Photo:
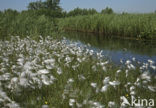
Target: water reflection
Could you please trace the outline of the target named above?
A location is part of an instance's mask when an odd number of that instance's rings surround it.
[[[77,42],[80,44],[90,44],[92,49],[95,51],[103,50],[103,54],[110,58],[113,62],[118,63],[120,63],[120,59],[126,60],[128,59],[132,59],[132,57],[135,57],[138,61],[143,62],[147,62],[148,59],[150,59],[156,62],[156,43],[153,41],[140,41],[124,39],[116,38],[108,36],[103,36],[99,35],[82,33],[74,32],[65,32],[67,33],[63,33],[63,36],[70,40],[75,41],[73,42]]]

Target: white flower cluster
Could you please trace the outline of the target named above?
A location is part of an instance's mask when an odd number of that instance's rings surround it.
[[[107,67],[110,61],[102,61],[102,56],[103,58],[102,52],[96,53],[92,50],[87,49],[86,47],[78,46],[72,43],[67,44],[66,40],[59,41],[48,36],[44,40],[41,36],[39,40],[33,40],[28,37],[21,40],[17,35],[17,37],[13,37],[8,41],[0,41],[0,107],[4,107],[17,108],[21,106],[11,99],[8,94],[10,92],[21,96],[21,91],[24,89],[39,89],[45,86],[54,84],[56,80],[58,80],[56,76],[62,75],[66,71],[61,67],[66,67],[75,72],[77,72],[77,69],[82,65],[81,63],[91,59],[88,58],[96,56],[97,60],[94,64],[90,66],[91,71],[96,73],[100,66],[102,73],[107,73],[109,69]],[[117,88],[117,86],[123,85],[118,78],[119,78],[121,74],[128,78],[129,74],[137,68],[132,62],[137,61],[133,57],[133,61],[127,60],[125,63],[121,61],[125,66],[127,70],[118,69],[115,74],[115,79],[108,75],[103,77],[104,78],[99,87],[99,82],[93,81],[94,82],[88,81],[89,85],[98,93],[107,93],[109,87]],[[156,68],[153,60],[148,60],[148,63],[144,63],[140,68],[142,74],[136,77],[136,81],[132,84],[131,82],[127,82],[124,84],[125,88],[130,95],[136,95],[136,88],[140,86],[149,90],[156,93],[156,87],[147,84],[151,81],[151,76],[148,71],[144,71],[151,67],[155,72]],[[70,95],[69,106],[73,107],[76,104],[77,107],[81,107],[85,104],[89,104],[94,107],[102,108],[105,106],[100,102],[89,100],[84,100],[81,105],[75,98],[77,93],[81,91],[80,89],[72,90],[72,84],[78,82],[72,77],[67,80],[62,96],[64,100],[66,97],[66,95]],[[91,73],[88,72],[88,77],[82,73],[77,73],[77,80],[82,82],[87,80],[87,79]],[[117,104],[111,100],[108,104],[109,107],[113,107]],[[48,105],[44,105],[41,107],[48,107]]]

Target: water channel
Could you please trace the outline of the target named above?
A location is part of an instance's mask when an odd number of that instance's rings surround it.
[[[77,32],[67,32],[63,33],[63,35],[66,39],[73,42],[77,42],[80,45],[89,45],[91,50],[98,51],[103,51],[103,53],[102,54],[106,56],[108,58],[113,62],[117,64],[121,64],[120,63],[121,58],[123,61],[128,60],[132,60],[130,59],[134,58],[138,61],[143,63],[144,62],[148,62],[146,61],[151,60],[155,62],[156,62],[156,42],[154,41],[144,41],[128,39],[124,39],[118,38],[114,36],[105,36],[89,33],[89,34]]]

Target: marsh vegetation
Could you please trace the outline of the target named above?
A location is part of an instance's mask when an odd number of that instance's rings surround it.
[[[22,39],[14,36],[8,41],[0,41],[0,68],[1,66],[0,73],[0,100],[1,104],[0,107],[27,107],[31,108],[38,107],[80,107],[97,107],[101,108],[111,106],[109,107],[114,107],[127,106],[122,102],[124,102],[123,97],[130,101],[131,96],[139,97],[143,99],[156,99],[155,91],[156,93],[155,84],[156,79],[155,75],[150,74],[149,68],[151,68],[155,73],[156,69],[155,62],[151,60],[141,64],[133,58],[124,62],[122,60],[121,63],[126,67],[112,65],[114,64],[103,57],[102,52],[95,52],[92,50],[90,50],[83,46],[79,46],[75,43],[69,43],[65,40],[60,41],[56,40],[51,37],[47,37],[45,38],[41,37],[35,41],[28,37]]]
[[[9,9],[0,12],[0,107],[5,108],[70,108],[68,107],[77,108],[119,108],[119,107],[123,108],[132,106],[127,102],[131,102],[131,96],[141,99],[151,99],[156,100],[156,73],[155,41],[156,37],[156,13],[142,14],[115,13],[112,9],[107,7],[100,12],[98,12],[94,9],[83,9],[77,8],[66,13],[59,5],[60,0],[47,0],[43,2],[39,1],[30,3],[27,10],[19,12],[15,10]],[[127,58],[119,57],[115,51],[119,51],[124,54],[128,52],[128,50],[140,55],[139,56],[143,57],[143,60],[138,60],[138,58],[131,55]],[[86,34],[81,34],[79,38],[78,32],[72,36],[61,32],[68,31],[89,32],[94,33],[94,36],[89,36]],[[113,50],[114,57],[119,59],[118,64],[114,63],[113,58],[107,58],[104,52],[109,49]],[[118,38],[111,38],[113,37],[119,37],[123,39],[119,41]],[[135,40],[123,40],[127,38],[133,39]],[[136,102],[135,106],[140,106]]]
[[[61,30],[62,29],[68,31],[75,31],[86,32],[90,32],[102,34],[106,36],[119,36],[123,38],[128,38],[145,39],[149,39],[156,38],[156,14],[95,14],[93,15],[77,16],[64,18],[59,20],[59,24],[58,24]]]

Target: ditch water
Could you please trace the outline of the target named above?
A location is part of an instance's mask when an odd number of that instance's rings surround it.
[[[106,56],[108,58],[113,62],[117,64],[121,64],[120,63],[121,58],[123,61],[129,60],[133,60],[131,59],[134,58],[138,61],[144,63],[142,62],[147,62],[149,59],[155,62],[156,64],[156,42],[152,41],[141,41],[126,39],[117,38],[110,36],[112,37],[108,37],[99,35],[85,33],[75,32],[66,32],[62,34],[66,39],[73,42],[77,42],[79,46],[80,45],[89,45],[91,50],[96,51],[101,51],[102,49],[103,53],[102,54]]]

